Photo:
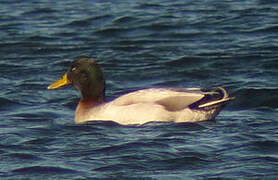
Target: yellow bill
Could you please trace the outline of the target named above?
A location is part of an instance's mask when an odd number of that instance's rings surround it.
[[[63,86],[70,85],[71,83],[68,79],[67,75],[66,73],[63,77],[55,82],[48,86],[48,89],[55,89],[59,88]]]

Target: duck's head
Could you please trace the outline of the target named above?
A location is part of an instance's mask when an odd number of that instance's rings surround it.
[[[70,68],[61,79],[55,82],[48,86],[48,89],[56,89],[65,86],[69,85],[73,85],[81,92],[82,96],[82,100],[86,100],[101,101],[103,100],[105,91],[105,82],[103,74],[100,67],[99,66],[96,62],[95,60],[90,59],[86,57],[81,57],[83,58],[78,58],[72,62]]]

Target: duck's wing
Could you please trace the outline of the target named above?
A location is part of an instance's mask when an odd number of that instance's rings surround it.
[[[199,89],[173,89],[157,88],[153,88],[151,89],[146,89],[133,92],[121,96],[113,101],[113,104],[116,105],[122,106],[123,105],[129,105],[139,103],[154,103],[162,105],[168,110],[173,111],[183,109],[194,103],[195,103],[204,98],[207,93],[208,92],[204,92]]]
[[[181,110],[188,107],[192,109],[209,109],[221,106],[225,104],[234,98],[229,96],[228,92],[222,87],[218,87],[216,88],[207,89],[191,88],[171,89],[159,88],[145,89],[126,94],[114,100],[113,103],[115,105],[119,105],[119,106],[135,104],[140,103],[153,103],[162,105],[166,109],[170,111],[176,111]]]

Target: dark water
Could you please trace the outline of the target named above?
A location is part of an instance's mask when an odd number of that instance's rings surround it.
[[[98,0],[88,1],[23,1],[7,0],[0,2],[0,54],[1,58],[0,63],[0,179],[135,179],[139,178],[152,179],[274,179],[278,178],[278,50],[278,1],[248,0],[225,1],[209,0],[205,1],[161,0],[150,1],[142,0],[126,1],[122,0],[106,1]],[[123,92],[134,89],[149,87],[201,87],[222,86],[227,87],[236,99],[226,107],[214,121],[178,124],[150,124],[140,127],[127,127],[108,122],[83,125],[75,125],[73,121],[75,107],[78,100],[78,93],[72,88],[56,91],[50,91],[45,88],[64,73],[72,59],[81,55],[87,55],[96,58],[103,68],[107,79],[107,99],[112,99]]]

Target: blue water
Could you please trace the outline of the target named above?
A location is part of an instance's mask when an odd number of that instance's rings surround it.
[[[106,1],[99,0],[69,1],[23,1],[7,0],[0,2],[0,88],[0,179],[138,179],[142,178],[149,179],[278,179],[278,173],[278,57],[278,1],[208,0],[204,1],[194,0],[185,1],[159,0],[150,1],[142,0],[126,1],[122,0]],[[46,90],[49,84],[60,77],[67,69],[72,59],[82,54],[97,59],[103,68],[107,81],[107,99],[110,100],[127,91],[149,87],[200,87],[225,86],[236,99],[225,107],[214,121],[178,124],[168,123],[149,124],[139,127],[128,127],[109,122],[78,125],[74,124],[74,111],[79,98],[79,93],[72,88],[54,91]]]

